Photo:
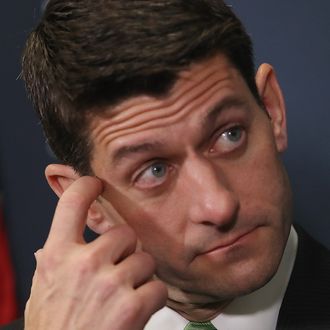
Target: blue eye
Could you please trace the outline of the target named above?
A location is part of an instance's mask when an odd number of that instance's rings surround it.
[[[170,168],[169,164],[159,162],[153,164],[140,173],[135,182],[136,185],[141,188],[152,188],[160,185],[166,181]]]
[[[234,126],[230,128],[229,128],[221,133],[217,138],[211,148],[211,152],[214,153],[221,154],[219,155],[228,153],[237,149],[244,143],[246,135],[245,130],[240,126]]]
[[[158,163],[160,164],[155,164],[151,166],[151,171],[154,176],[158,178],[163,177],[166,173],[166,165],[164,164]]]
[[[242,129],[239,127],[234,127],[223,133],[223,136],[225,136],[227,140],[228,140],[232,142],[237,142],[241,139],[242,135]]]

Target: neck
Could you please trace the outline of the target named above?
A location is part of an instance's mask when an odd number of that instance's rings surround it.
[[[215,301],[213,299],[209,299],[192,294],[173,292],[173,290],[169,289],[169,297],[167,301],[167,306],[175,311],[181,315],[186,319],[190,321],[203,322],[211,320],[221,313],[226,306],[231,302],[231,300]]]

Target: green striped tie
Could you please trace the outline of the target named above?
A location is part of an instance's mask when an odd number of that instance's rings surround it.
[[[217,330],[213,325],[211,322],[189,322],[184,329],[185,330]]]

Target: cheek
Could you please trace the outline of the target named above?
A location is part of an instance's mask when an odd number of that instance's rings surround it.
[[[104,195],[107,200],[111,202],[114,207],[125,221],[129,225],[133,228],[146,251],[152,254],[156,247],[161,246],[162,249],[173,250],[177,249],[182,241],[184,226],[181,215],[182,211],[175,194],[168,195],[164,198],[151,199],[149,198],[142,199],[126,191],[123,192],[112,186],[108,185]]]
[[[287,220],[290,215],[291,203],[291,196],[290,187],[286,172],[278,155],[272,145],[265,145],[252,152],[237,170],[238,175],[233,175],[231,178],[233,188],[239,198],[242,212],[249,218],[252,216],[267,217],[272,224],[280,225]]]

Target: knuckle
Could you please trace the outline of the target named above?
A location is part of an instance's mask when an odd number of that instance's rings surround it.
[[[39,252],[37,256],[36,254],[36,261],[37,269],[42,272],[46,272],[49,271],[51,272],[58,267],[61,262],[61,259],[59,255],[55,253],[50,253],[46,250],[43,250],[42,254]]]
[[[140,316],[143,311],[143,304],[141,300],[137,297],[135,296],[131,296],[129,300],[126,300],[124,304],[122,304],[121,309],[122,310],[123,320],[128,323],[130,323]]]
[[[72,263],[74,267],[74,271],[80,276],[84,276],[91,273],[95,272],[98,266],[97,257],[98,259],[97,254],[93,251],[84,251],[79,257],[75,259]]]
[[[36,261],[38,261],[39,257],[40,259],[43,253],[43,249],[38,249],[34,254]]]
[[[109,299],[109,297],[114,296],[123,286],[122,280],[115,272],[111,272],[110,274],[107,272],[99,276],[97,280],[96,287],[96,292],[99,297],[100,297],[101,301],[105,301]]]
[[[57,254],[52,254],[46,253],[43,250],[43,254],[38,256],[36,259],[36,268],[34,276],[34,282],[37,278],[40,280],[44,283],[49,285],[49,284],[53,283],[54,278],[55,278],[61,263],[60,258]]]
[[[115,294],[119,288],[120,285],[119,284],[116,279],[109,277],[108,279],[104,278],[98,282],[98,288],[100,295],[104,297],[104,301],[105,300],[109,297]]]
[[[159,280],[155,280],[157,281],[154,281],[154,287],[155,293],[163,303],[165,303],[168,297],[168,292],[167,288],[165,284]]]

